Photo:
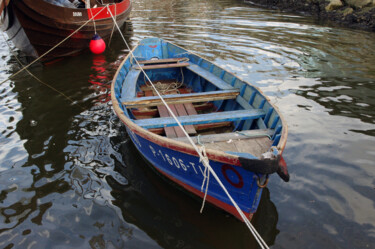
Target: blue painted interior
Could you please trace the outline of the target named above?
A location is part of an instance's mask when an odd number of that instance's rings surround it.
[[[191,53],[184,49],[164,41],[158,38],[148,38],[141,41],[137,48],[133,52],[136,58],[142,60],[149,60],[155,58],[161,59],[174,58],[188,58],[191,65],[185,68],[170,68],[146,70],[146,74],[152,81],[156,81],[166,79],[177,79],[180,83],[183,79],[184,84],[192,88],[194,92],[202,92],[213,91],[223,89],[231,89],[235,88],[240,90],[241,100],[235,99],[214,101],[213,103],[218,111],[232,111],[248,109],[261,109],[265,114],[265,116],[257,120],[250,119],[246,121],[242,119],[234,120],[234,124],[235,130],[261,129],[268,128],[276,130],[272,136],[273,144],[277,145],[280,139],[280,135],[282,130],[282,124],[278,114],[266,99],[257,89],[218,67],[210,62]],[[144,84],[144,76],[142,72],[136,77],[130,77],[128,83],[124,84],[126,76],[133,72],[132,67],[135,63],[130,55],[120,71],[116,80],[115,87],[115,94],[120,103],[124,96],[127,98],[133,96],[134,89],[139,89],[140,85]],[[134,118],[126,108],[122,106],[124,113],[130,118]],[[130,87],[126,84],[134,84],[135,87]],[[127,92],[129,88],[132,92]],[[123,90],[127,93],[122,94]]]

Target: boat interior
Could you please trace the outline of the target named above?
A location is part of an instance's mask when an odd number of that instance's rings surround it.
[[[280,139],[282,127],[280,117],[264,96],[255,88],[247,84],[231,74],[211,63],[187,52],[179,56],[175,55],[168,58],[162,57],[156,57],[146,60],[142,57],[137,58],[138,63],[133,59],[119,71],[119,78],[124,78],[120,98],[125,114],[136,124],[156,134],[186,143],[190,143],[184,133],[170,114],[158,95],[157,91],[161,94],[171,110],[196,144],[204,144],[206,148],[219,150],[249,158],[259,158],[273,146],[277,145]],[[147,77],[151,80],[154,86],[149,83]]]

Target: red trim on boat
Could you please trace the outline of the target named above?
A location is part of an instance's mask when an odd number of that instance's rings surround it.
[[[180,146],[169,143],[162,140],[156,139],[155,140],[153,136],[149,136],[148,134],[141,131],[135,130],[137,129],[132,129],[122,120],[125,125],[131,130],[138,135],[145,139],[161,146],[164,147],[177,151],[188,154],[193,155],[198,157],[199,156],[197,152],[196,152],[194,148],[190,148],[185,146]],[[207,155],[209,159],[215,161],[227,164],[238,166],[242,166],[238,158],[229,158],[225,156],[218,156],[214,154],[207,152]]]
[[[116,6],[114,5],[109,5],[109,8],[112,14],[114,14],[114,16],[116,16],[123,13],[124,12],[128,9],[130,5],[130,1],[129,0],[125,0],[121,2],[116,4]],[[105,7],[101,7],[97,8],[93,8],[87,9],[87,11],[89,19],[90,19],[94,16],[104,8],[107,8]],[[95,20],[103,19],[112,18],[111,15],[108,10],[107,11],[103,11],[97,15],[94,19]],[[116,10],[116,14],[115,12]]]
[[[236,208],[233,206],[219,200],[214,197],[207,195],[206,200],[212,204],[222,209],[231,214],[241,221],[243,221]],[[172,181],[178,184],[184,188],[188,191],[202,198],[203,199],[205,193],[198,190],[191,186],[186,184],[179,180],[167,174],[156,167],[154,167],[156,170]],[[247,218],[248,217],[249,221],[251,221],[253,214],[254,213],[243,212]]]

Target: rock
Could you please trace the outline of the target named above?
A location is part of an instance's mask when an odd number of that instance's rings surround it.
[[[330,2],[325,8],[327,12],[330,11],[336,10],[337,9],[343,6],[343,2],[342,4],[341,0],[331,0]]]
[[[374,0],[345,0],[349,6],[353,7],[354,8],[362,8],[369,5],[373,5],[374,4]]]
[[[348,14],[352,14],[354,10],[352,9],[354,8],[349,7],[347,8],[343,11],[343,13],[344,17],[348,15]]]

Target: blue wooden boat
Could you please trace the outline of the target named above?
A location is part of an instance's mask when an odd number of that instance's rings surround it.
[[[201,189],[205,169],[201,162],[197,152],[184,134],[174,118],[170,115],[146,77],[149,77],[193,141],[199,147],[204,147],[211,166],[220,180],[250,221],[258,206],[262,190],[267,183],[269,174],[276,173],[285,181],[290,180],[286,165],[281,155],[286,144],[287,134],[287,125],[278,110],[260,90],[221,68],[193,53],[159,38],[148,38],[141,41],[122,62],[115,75],[112,84],[112,99],[114,111],[125,125],[128,133],[135,146],[157,171],[186,190],[202,198],[206,194]],[[206,201],[240,218],[233,204],[219,185],[217,180],[211,177],[208,188]]]

